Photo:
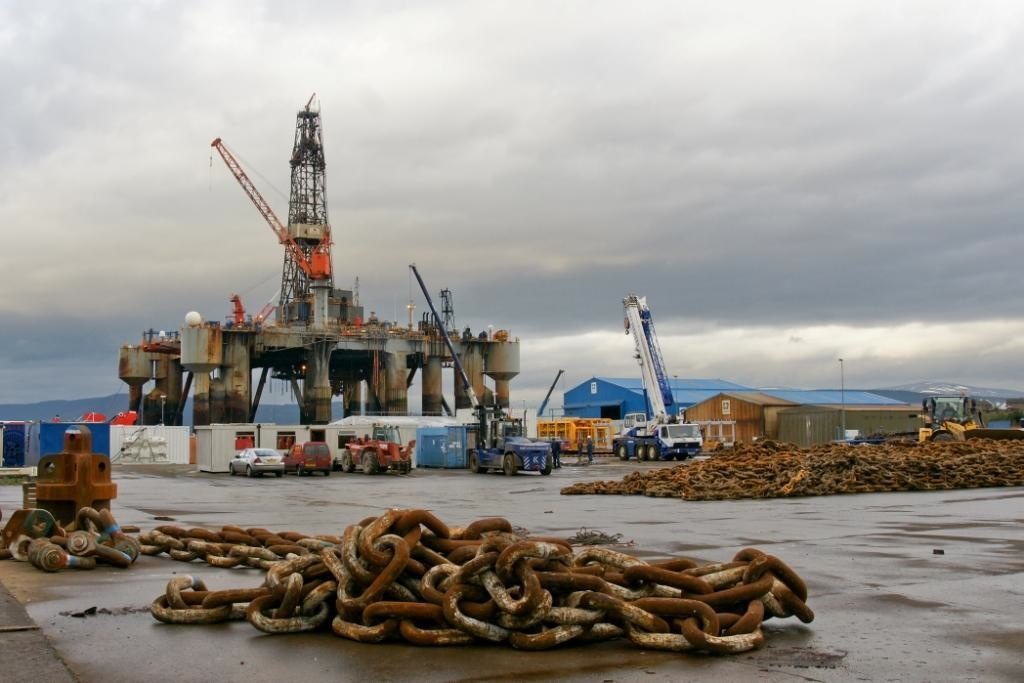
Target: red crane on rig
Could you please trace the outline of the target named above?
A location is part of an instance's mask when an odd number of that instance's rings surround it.
[[[331,230],[328,222],[325,183],[326,175],[319,107],[314,107],[315,93],[297,114],[295,142],[289,163],[291,167],[291,189],[287,227],[282,223],[242,168],[240,163],[219,137],[210,144],[216,149],[233,175],[285,248],[281,287],[277,315],[278,323],[307,322],[311,316],[314,322],[326,322],[329,298],[333,289],[331,246]],[[312,317],[309,306],[311,299],[313,304]]]
[[[211,144],[218,152],[233,175],[284,246],[300,269],[312,280],[323,280],[332,278],[331,242],[329,226],[324,225],[319,239],[307,253],[288,228],[284,226],[233,155],[220,138],[216,138]]]

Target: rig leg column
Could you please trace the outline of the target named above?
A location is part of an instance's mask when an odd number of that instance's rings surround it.
[[[211,424],[210,415],[210,389],[211,379],[208,372],[194,372],[194,379],[193,408],[193,425],[207,425]]]
[[[442,384],[442,362],[440,356],[432,356],[427,359],[422,371],[422,415],[441,415],[443,391]]]
[[[329,342],[318,342],[313,344],[307,356],[307,366],[304,395],[306,412],[312,424],[325,424],[331,421],[331,390],[329,373],[330,369],[330,360],[333,344]]]
[[[224,359],[225,371],[224,375],[225,387],[224,416],[226,422],[244,423],[249,421],[251,389],[251,370],[249,350],[245,339],[240,337],[231,339],[225,348]]]
[[[387,415],[405,415],[408,411],[408,403],[406,381],[408,371],[406,367],[406,355],[398,353],[387,353],[386,358],[385,387],[385,398]]]

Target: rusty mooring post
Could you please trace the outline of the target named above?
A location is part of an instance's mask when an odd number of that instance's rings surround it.
[[[111,480],[110,460],[107,456],[91,452],[91,431],[85,425],[71,425],[64,434],[64,452],[48,455],[41,458],[38,465],[35,496],[37,507],[49,511],[60,525],[71,524],[81,507],[91,507],[97,510],[109,510],[111,500],[116,498],[117,486]]]

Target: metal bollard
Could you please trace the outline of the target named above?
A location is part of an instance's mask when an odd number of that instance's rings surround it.
[[[60,524],[69,524],[74,521],[79,510],[84,507],[91,507],[100,510],[109,509],[111,500],[117,496],[117,486],[111,480],[110,462],[107,456],[91,452],[91,432],[85,425],[73,425],[64,433],[64,452],[43,457],[38,464],[36,490],[36,507],[50,511]]]

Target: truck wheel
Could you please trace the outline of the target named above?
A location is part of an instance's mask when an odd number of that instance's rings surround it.
[[[936,431],[931,437],[931,441],[936,442],[952,442],[957,440],[955,436],[951,432],[947,431]]]
[[[686,453],[679,453],[675,454],[675,460],[680,461],[681,461],[685,460],[687,456]]]
[[[478,454],[474,452],[469,455],[469,469],[472,473],[477,474],[481,473],[482,469],[479,464]]]
[[[343,472],[350,473],[354,472],[355,468],[351,453],[347,449],[342,453],[341,460],[341,468]]]
[[[503,459],[503,471],[506,476],[513,476],[516,472],[515,456],[510,453],[506,453]]]
[[[625,444],[620,444],[617,449],[617,454],[620,460],[625,461],[629,459],[628,449]]]
[[[379,463],[377,459],[376,453],[368,451],[363,453],[361,465],[364,474],[368,474],[372,475],[377,473],[379,469]]]
[[[304,474],[304,468],[301,466],[297,466],[296,471],[296,475],[301,478]]]
[[[637,461],[645,461],[648,459],[647,454],[647,449],[646,445],[638,444],[635,449]]]
[[[325,477],[330,476],[331,472],[331,469],[327,469],[323,472]]]
[[[647,452],[649,460],[657,460],[661,459],[660,448],[657,444],[652,444],[648,446]]]
[[[543,469],[540,470],[541,475],[550,475],[552,471],[553,467],[553,460],[552,456],[546,456],[545,463]]]

